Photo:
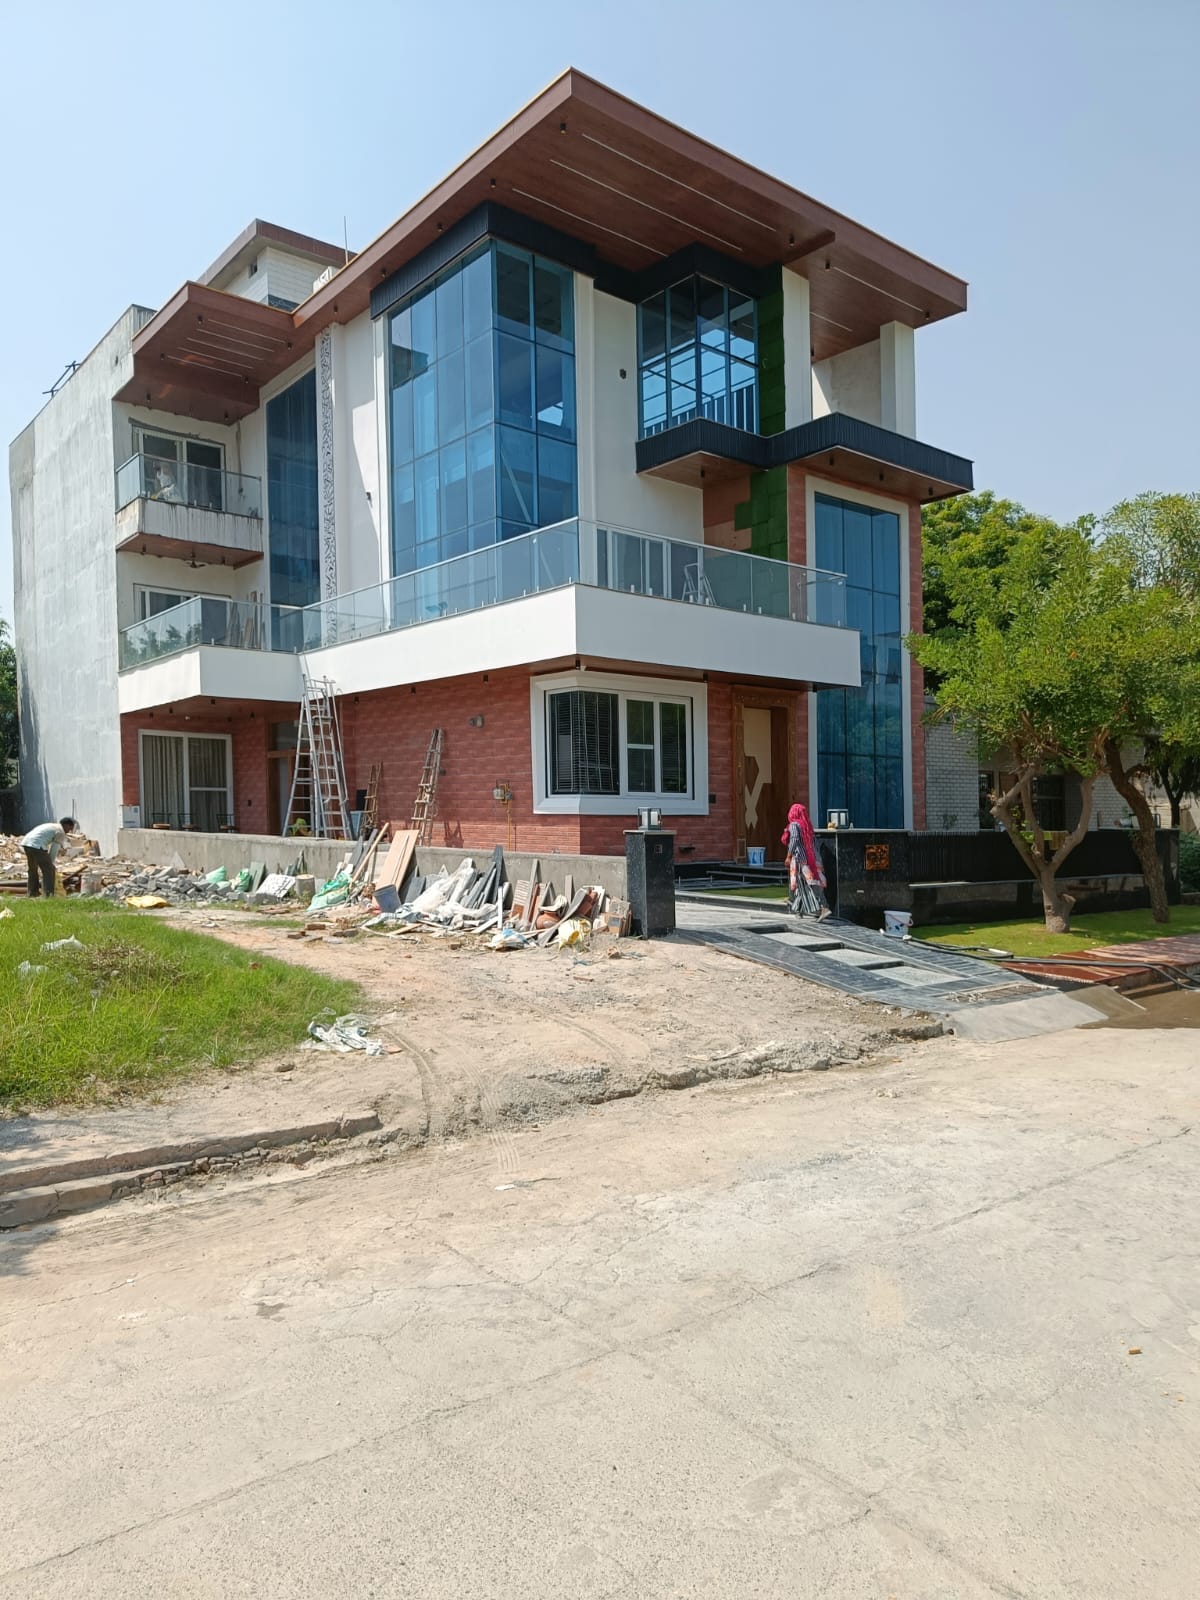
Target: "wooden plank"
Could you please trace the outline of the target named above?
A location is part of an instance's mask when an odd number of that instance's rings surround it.
[[[408,828],[405,824],[394,822],[390,824],[392,839],[388,853],[375,879],[376,887],[388,884],[400,889],[413,858],[417,841],[417,832]]]

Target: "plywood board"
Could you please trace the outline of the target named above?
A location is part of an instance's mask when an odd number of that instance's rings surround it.
[[[418,832],[392,823],[392,841],[385,859],[375,878],[375,886],[389,884],[400,890],[412,862],[418,839]]]

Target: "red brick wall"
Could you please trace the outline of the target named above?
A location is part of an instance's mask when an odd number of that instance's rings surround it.
[[[232,737],[233,788],[235,825],[240,832],[265,833],[268,829],[266,756],[270,721],[280,720],[280,707],[265,703],[251,715],[243,711],[237,717],[215,714],[208,716],[173,714],[165,709],[123,715],[121,725],[123,804],[140,804],[139,781],[138,730],[162,733],[226,734]]]
[[[808,561],[807,514],[806,504],[807,488],[807,474],[804,468],[796,465],[789,465],[787,469],[788,555],[789,562],[805,566]]]

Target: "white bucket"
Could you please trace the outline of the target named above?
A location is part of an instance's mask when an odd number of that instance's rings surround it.
[[[748,865],[752,867],[761,867],[765,865],[765,847],[748,847]]]
[[[884,932],[887,936],[899,938],[909,937],[913,922],[913,918],[910,912],[898,910],[884,910]]]

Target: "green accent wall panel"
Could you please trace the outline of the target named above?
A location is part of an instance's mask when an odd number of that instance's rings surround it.
[[[786,414],[784,376],[784,311],[781,268],[775,268],[773,274],[773,287],[758,299],[759,420],[759,433],[766,435],[784,431]]]

